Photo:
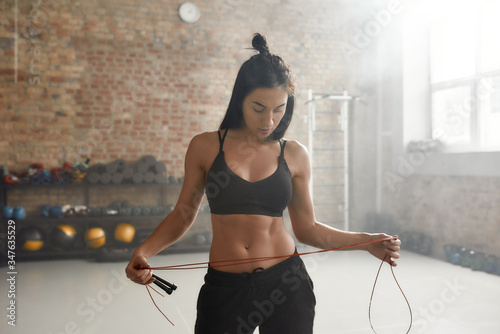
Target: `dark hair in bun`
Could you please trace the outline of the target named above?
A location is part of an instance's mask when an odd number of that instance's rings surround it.
[[[269,47],[268,46],[265,37],[258,33],[256,33],[252,41],[252,45],[254,49],[260,52],[260,54],[269,55],[270,55]]]
[[[254,55],[242,65],[237,75],[229,105],[219,129],[243,128],[244,122],[242,107],[244,98],[257,88],[283,88],[288,94],[288,99],[285,114],[280,123],[273,133],[268,137],[272,140],[278,140],[282,138],[289,125],[292,118],[294,106],[294,92],[295,86],[290,67],[280,56],[271,53],[265,37],[258,33],[253,36],[252,45],[253,49],[259,52],[259,54]]]

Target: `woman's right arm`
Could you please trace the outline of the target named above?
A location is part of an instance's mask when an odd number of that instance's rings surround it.
[[[204,191],[205,176],[206,174],[203,162],[206,154],[205,146],[206,142],[203,138],[203,134],[194,137],[189,145],[186,155],[185,162],[185,174],[182,188],[176,205],[173,210],[157,227],[154,231],[134,252],[129,263],[126,268],[127,277],[137,284],[149,284],[153,282],[152,274],[150,270],[138,269],[141,268],[149,268],[148,259],[179,240],[189,229],[194,221],[198,212],[203,197]]]

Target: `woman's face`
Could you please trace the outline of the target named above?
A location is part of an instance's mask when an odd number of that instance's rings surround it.
[[[271,89],[265,88],[258,88],[249,94],[243,101],[243,115],[245,123],[244,125],[245,129],[258,138],[262,140],[266,139],[276,128],[285,114],[288,97],[287,92],[281,88],[275,88]]]

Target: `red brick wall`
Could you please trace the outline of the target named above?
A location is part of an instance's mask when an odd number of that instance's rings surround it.
[[[17,55],[13,44],[15,35],[15,9],[9,1],[1,13],[3,46],[0,52],[0,92],[2,121],[0,139],[0,159],[2,164],[14,169],[24,168],[35,160],[54,167],[66,160],[75,161],[91,157],[93,163],[110,161],[119,157],[132,161],[146,154],[152,154],[166,163],[170,175],[182,176],[184,152],[190,139],[196,133],[215,129],[223,116],[238,68],[252,53],[248,50],[253,32],[266,34],[272,50],[286,58],[292,65],[298,78],[297,115],[305,113],[306,88],[310,85],[317,90],[334,90],[345,86],[349,70],[335,42],[341,38],[342,31],[338,29],[342,8],[333,2],[311,1],[307,5],[297,0],[271,0],[255,2],[228,0],[198,1],[201,12],[201,19],[195,24],[182,23],[178,16],[178,8],[182,1],[96,1],[42,0],[44,1],[19,1]],[[294,124],[295,135],[304,140],[304,123],[298,115]]]
[[[13,1],[5,3],[0,12],[0,112],[0,164],[18,172],[34,162],[42,162],[48,167],[60,166],[64,161],[76,162],[91,157],[91,163],[108,163],[119,157],[131,162],[149,153],[166,163],[168,175],[183,176],[183,160],[189,140],[197,133],[216,129],[224,114],[239,66],[252,54],[249,48],[253,33],[260,32],[266,36],[272,51],[282,55],[292,65],[298,83],[295,117],[287,137],[298,140],[307,145],[306,99],[308,85],[316,92],[337,92],[349,87],[352,63],[347,61],[338,46],[338,40],[350,40],[349,27],[362,11],[355,5],[363,2],[349,1],[349,7],[339,1],[266,0],[262,1],[226,0],[194,1],[201,8],[201,18],[194,24],[183,23],[178,17],[178,8],[183,1],[133,0],[102,1],[55,0],[19,1],[16,32],[16,11]],[[325,105],[323,118],[333,124],[331,129],[321,129],[314,137],[322,160],[314,164],[321,181],[314,190],[319,220],[331,223],[343,221],[342,204],[342,136],[334,124],[339,111],[333,106]],[[332,132],[336,143],[332,146]]]

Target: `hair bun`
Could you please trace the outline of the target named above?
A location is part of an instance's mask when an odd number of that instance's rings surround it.
[[[252,45],[254,49],[258,51],[262,54],[266,54],[269,55],[270,53],[269,48],[266,41],[265,37],[258,33],[256,33],[252,41]]]

